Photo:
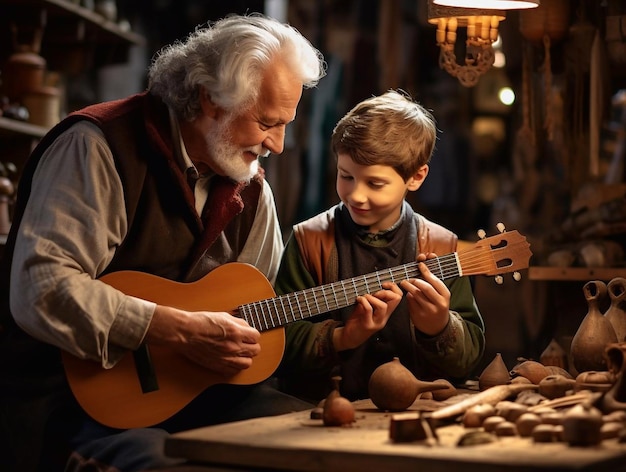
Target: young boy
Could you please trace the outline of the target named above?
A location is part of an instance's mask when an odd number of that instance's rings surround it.
[[[409,97],[394,90],[360,102],[339,121],[333,132],[331,144],[337,159],[337,191],[341,203],[306,221],[295,225],[284,252],[275,287],[279,295],[326,284],[432,257],[455,253],[458,239],[455,234],[417,214],[405,200],[407,193],[419,189],[427,175],[436,139],[436,126],[432,115]],[[368,397],[367,387],[370,375],[376,367],[396,357],[421,380],[446,378],[452,381],[461,381],[467,378],[480,361],[484,348],[484,324],[474,299],[468,277],[458,277],[441,281],[420,262],[420,278],[410,278],[399,283],[406,295],[400,300],[401,293],[395,283],[383,283],[382,289],[371,295],[358,297],[356,304],[312,319],[288,324],[285,355],[278,373],[283,389],[312,401],[322,399],[332,387],[330,376],[341,375],[340,391],[342,395],[352,400]]]

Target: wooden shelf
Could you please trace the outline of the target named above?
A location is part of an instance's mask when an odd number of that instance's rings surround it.
[[[0,0],[0,5],[4,5],[13,7],[26,8],[30,11],[34,8],[41,8],[46,9],[48,16],[48,25],[54,22],[53,18],[70,18],[75,21],[85,21],[86,30],[97,33],[98,39],[103,42],[112,42],[127,43],[139,45],[145,44],[145,38],[142,36],[131,31],[127,31],[119,27],[117,23],[106,19],[101,15],[93,11],[76,4],[68,0]],[[44,41],[51,41],[49,34]]]
[[[25,122],[3,117],[0,117],[0,136],[5,135],[26,135],[31,137],[40,139],[47,133],[48,129],[44,127]]]
[[[551,267],[535,266],[529,268],[528,273],[529,280],[562,281],[569,281],[610,280],[615,277],[626,277],[626,268],[609,268],[605,267],[595,268],[573,267]]]
[[[40,55],[46,59],[48,70],[77,75],[89,69],[114,64],[127,62],[130,47],[145,45],[147,41],[143,36],[120,26],[117,22],[109,20],[95,11],[85,8],[69,0],[0,0],[0,44],[5,44],[10,47],[0,48],[0,67],[4,64],[14,50],[17,42],[20,46],[31,45],[36,29],[43,28],[43,34]],[[17,26],[20,38],[16,41],[12,34],[13,26]]]

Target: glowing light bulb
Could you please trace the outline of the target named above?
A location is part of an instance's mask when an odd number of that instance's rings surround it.
[[[498,96],[500,101],[505,105],[509,106],[513,104],[515,100],[515,94],[513,90],[509,87],[503,87],[503,88],[499,90]]]

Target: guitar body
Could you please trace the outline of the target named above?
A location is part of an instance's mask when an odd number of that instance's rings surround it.
[[[146,393],[142,392],[132,352],[127,353],[112,369],[104,369],[96,362],[80,359],[63,351],[62,357],[67,378],[73,393],[81,407],[94,419],[102,424],[116,428],[129,428],[150,426],[168,419],[183,408],[204,390],[214,385],[224,383],[240,385],[248,385],[262,382],[271,376],[281,361],[285,345],[284,327],[261,332],[261,353],[254,358],[252,366],[232,377],[223,377],[198,365],[178,354],[160,346],[148,346],[159,389]],[[230,263],[219,267],[198,281],[191,283],[179,283],[144,273],[131,271],[117,272],[104,276],[100,280],[128,295],[190,311],[223,311],[233,313],[239,305],[275,297],[275,292],[266,277],[253,266],[241,263]]]

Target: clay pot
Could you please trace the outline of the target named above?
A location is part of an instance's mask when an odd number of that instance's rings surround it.
[[[520,376],[526,378],[533,384],[538,385],[542,379],[549,375],[549,373],[545,366],[541,363],[536,361],[530,360],[524,360],[518,364],[511,370],[510,375],[514,377]]]
[[[400,363],[399,358],[395,357],[393,360],[383,364],[376,368],[370,377],[368,386],[369,396],[374,405],[381,410],[394,411],[400,411],[405,410],[410,407],[420,394],[425,392],[448,388],[448,383],[438,381],[432,382],[428,382],[417,379],[410,370]]]
[[[549,399],[559,398],[565,396],[567,392],[574,389],[576,382],[575,380],[556,374],[558,375],[550,375],[541,380],[538,386],[538,392],[542,395]]]
[[[606,283],[597,280],[587,282],[582,288],[588,305],[588,311],[572,340],[570,354],[574,368],[580,373],[587,371],[601,371],[606,370],[605,349],[608,344],[617,342],[617,336],[611,323],[601,312],[599,306],[600,301],[606,296],[607,289]]]
[[[4,88],[4,92],[11,102],[21,102],[24,96],[28,93],[39,90],[43,84],[46,62],[42,56],[30,51],[25,51],[12,54],[8,59],[3,71]]]
[[[545,366],[554,366],[559,367],[565,370],[568,370],[568,365],[567,354],[565,351],[555,339],[552,339],[548,345],[540,355],[540,362]]]
[[[54,87],[42,87],[36,90],[31,91],[23,95],[22,101],[24,105],[29,111],[29,122],[41,126],[51,128],[60,121],[60,107],[61,103],[60,90]]]
[[[508,369],[502,358],[501,353],[497,353],[494,358],[485,368],[479,376],[479,390],[483,391],[491,387],[498,385],[504,385],[510,382],[510,377]]]
[[[337,376],[332,378],[334,384],[334,388],[325,399],[322,408],[321,416],[325,426],[341,426],[348,425],[355,422],[355,413],[353,404],[346,398],[341,395],[339,389],[341,377]]]
[[[609,320],[615,331],[617,338],[617,342],[621,342],[626,341],[626,279],[621,277],[615,277],[607,284],[607,290],[612,303],[604,314],[605,318]]]
[[[609,390],[613,384],[614,380],[613,374],[608,371],[586,371],[579,374],[576,378],[575,391],[588,390],[595,392],[605,392]]]

